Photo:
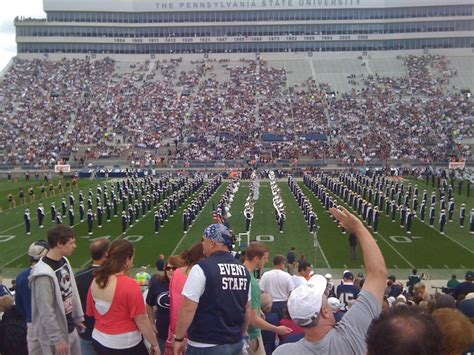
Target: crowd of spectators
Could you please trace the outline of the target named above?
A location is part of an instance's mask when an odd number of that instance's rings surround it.
[[[302,83],[290,86],[286,68],[273,68],[261,59],[242,59],[236,62],[210,60],[184,64],[181,59],[147,62],[122,70],[123,64],[110,59],[96,60],[77,59],[60,61],[16,59],[0,84],[0,139],[0,164],[20,164],[38,167],[53,165],[62,158],[74,160],[114,157],[149,165],[156,165],[168,161],[250,160],[257,156],[266,156],[272,159],[340,159],[346,162],[368,162],[378,159],[402,159],[430,161],[445,161],[453,158],[470,158],[470,147],[457,143],[464,138],[473,138],[471,98],[450,88],[450,78],[458,75],[445,57],[434,55],[401,57],[408,75],[396,77],[377,74],[348,75],[349,83],[359,85],[347,93],[334,93],[329,84],[316,82],[313,77]],[[327,140],[317,140],[307,135],[319,135]],[[263,139],[263,134],[271,134],[275,140]]]
[[[63,225],[54,226],[48,232],[48,241],[43,240],[33,243],[28,250],[32,266],[19,274],[14,297],[6,287],[0,289],[0,312],[4,312],[0,325],[0,353],[5,354],[26,354],[26,344],[30,354],[63,353],[78,354],[182,354],[184,348],[204,354],[382,354],[419,355],[464,354],[474,350],[474,272],[466,272],[464,281],[460,282],[453,276],[442,293],[430,293],[415,269],[405,283],[388,274],[383,256],[374,238],[357,217],[345,210],[332,208],[330,212],[342,227],[356,235],[362,250],[365,274],[344,270],[341,280],[329,274],[319,275],[305,259],[295,260],[296,247],[291,248],[287,256],[274,255],[272,269],[261,274],[269,259],[269,248],[262,242],[251,242],[243,253],[231,253],[231,232],[223,224],[213,224],[205,229],[201,240],[180,255],[160,256],[157,263],[157,274],[143,279],[137,273],[135,281],[130,274],[136,252],[131,242],[124,240],[95,239],[90,246],[92,265],[74,275],[68,260],[76,247],[74,230]],[[194,296],[191,292],[198,282],[203,288]],[[195,334],[199,332],[214,339],[207,342]],[[227,303],[237,300],[240,307],[228,308]],[[216,297],[214,293],[224,293],[227,297]]]

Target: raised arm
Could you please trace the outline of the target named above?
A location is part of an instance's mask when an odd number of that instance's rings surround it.
[[[339,207],[339,209],[331,207],[330,212],[339,222],[342,227],[354,233],[357,237],[363,254],[364,264],[366,271],[366,278],[364,282],[363,289],[373,294],[381,304],[382,302],[388,273],[383,256],[376,242],[370,233],[360,220],[353,214],[352,214],[343,207]]]

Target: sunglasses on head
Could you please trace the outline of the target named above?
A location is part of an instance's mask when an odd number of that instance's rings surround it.
[[[165,270],[167,271],[171,271],[171,270],[175,271],[178,267],[172,266],[166,266]]]

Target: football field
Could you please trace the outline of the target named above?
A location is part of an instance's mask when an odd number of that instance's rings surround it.
[[[315,267],[320,274],[329,270],[336,274],[344,269],[363,270],[361,252],[357,249],[357,260],[350,261],[348,234],[343,234],[315,196],[305,187],[302,181],[298,182],[317,213],[319,229],[316,233],[311,233],[300,209],[285,179],[278,182],[286,212],[284,233],[280,233],[275,217],[269,180],[261,179],[260,184],[259,199],[255,202],[254,215],[248,236],[245,232],[244,206],[249,192],[249,182],[242,181],[234,196],[230,209],[231,216],[229,221],[234,232],[244,244],[249,240],[259,240],[268,244],[272,256],[279,253],[286,255],[291,246],[297,247],[297,257],[303,254]],[[456,203],[453,223],[447,223],[444,237],[439,233],[438,215],[433,229],[416,218],[413,223],[410,237],[400,225],[398,213],[396,223],[381,213],[378,232],[375,237],[383,253],[390,272],[404,278],[410,268],[415,267],[432,277],[445,278],[453,272],[464,273],[466,269],[474,269],[474,235],[469,234],[469,213],[474,204],[474,197],[467,198],[465,193],[459,197],[456,187],[454,196]],[[159,254],[169,255],[178,253],[194,243],[199,242],[204,228],[212,222],[212,207],[218,203],[229,182],[224,181],[203,208],[192,226],[184,233],[182,222],[182,212],[195,196],[191,196],[160,229],[158,234],[154,233],[153,209],[122,234],[119,205],[119,217],[112,217],[111,222],[104,221],[101,230],[94,224],[93,235],[88,235],[86,222],[80,223],[78,215],[78,191],[86,195],[89,188],[95,193],[97,185],[112,184],[110,180],[81,180],[79,182],[79,190],[74,191],[76,199],[76,215],[74,228],[77,236],[77,248],[70,259],[74,268],[82,268],[90,262],[88,247],[91,240],[104,235],[111,239],[126,238],[136,245],[135,268],[144,265],[153,266]],[[50,205],[53,200],[59,208],[62,196],[68,200],[69,192],[44,199],[45,216],[45,228],[39,229],[36,209],[40,201],[39,182],[34,182],[37,201],[29,203],[32,224],[31,235],[26,235],[23,217],[25,206],[18,206],[18,187],[23,186],[27,195],[28,182],[22,181],[17,182],[2,180],[0,186],[1,205],[3,210],[0,214],[0,268],[6,276],[13,277],[23,268],[28,265],[27,248],[33,241],[46,238],[46,230],[55,223],[51,221]],[[466,203],[466,220],[464,229],[459,227],[459,207],[462,202]],[[11,190],[17,201],[17,207],[8,209],[7,195]],[[421,194],[425,187],[430,197],[432,187],[425,185],[424,181],[410,182],[419,184]],[[67,216],[62,222],[68,223]]]

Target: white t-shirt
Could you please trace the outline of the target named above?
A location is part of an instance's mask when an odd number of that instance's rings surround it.
[[[303,276],[297,275],[292,275],[292,281],[295,289],[296,288],[302,285],[307,284],[307,280]]]
[[[291,277],[288,273],[278,269],[274,269],[264,273],[260,281],[259,285],[261,290],[268,293],[272,296],[274,302],[278,302],[287,301],[291,292],[295,288]]]

